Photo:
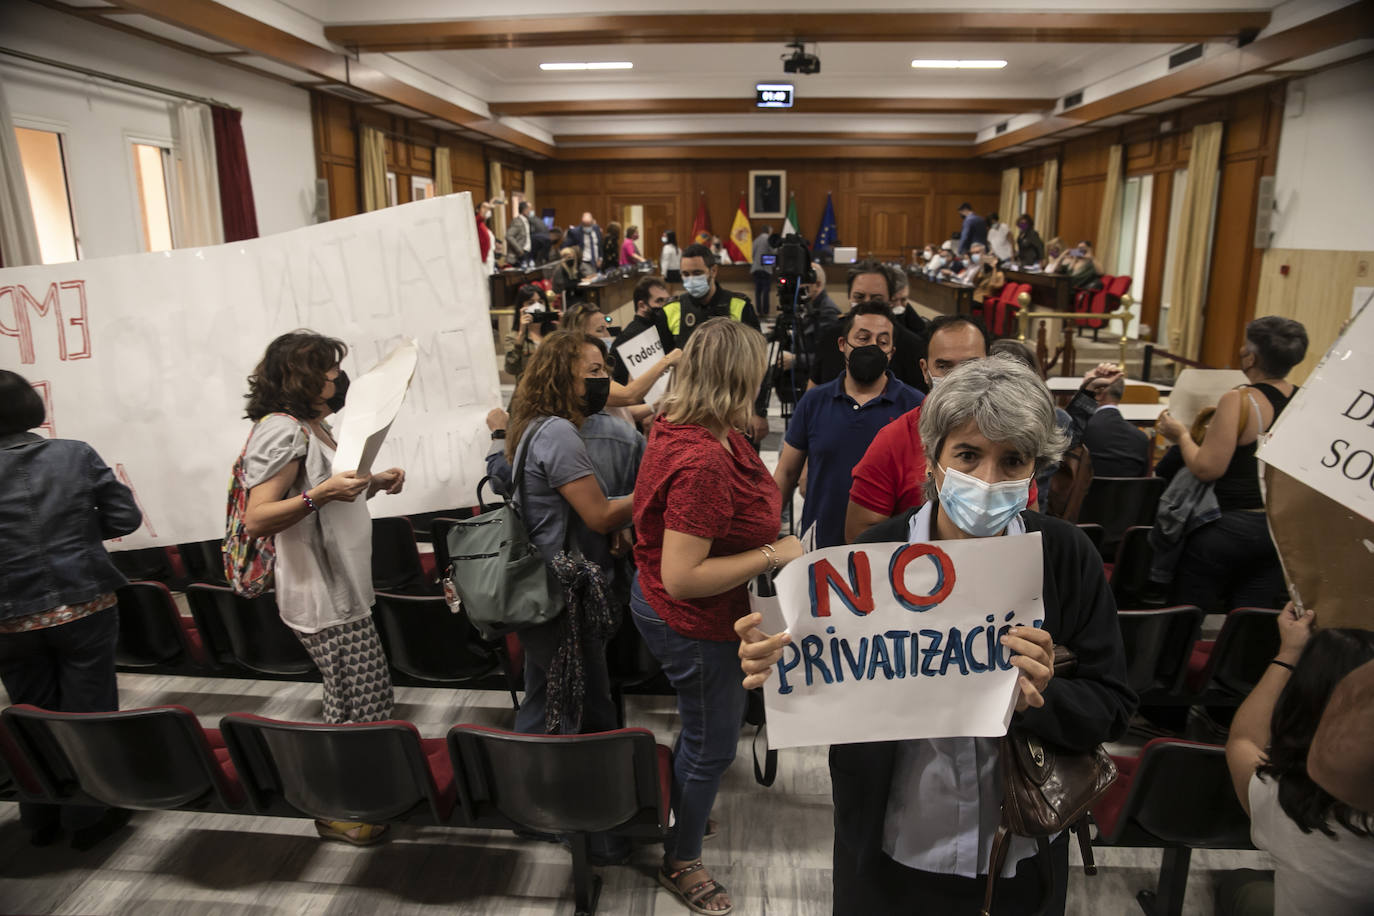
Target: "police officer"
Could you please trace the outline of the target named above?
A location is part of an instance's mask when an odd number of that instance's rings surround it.
[[[682,252],[681,271],[685,292],[667,302],[663,310],[669,329],[679,346],[683,346],[696,326],[711,318],[726,317],[742,322],[757,330],[761,330],[759,319],[748,297],[719,287],[716,282],[718,268],[716,258],[708,246],[693,243]]]

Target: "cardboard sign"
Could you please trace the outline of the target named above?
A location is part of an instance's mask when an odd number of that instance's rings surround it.
[[[419,346],[412,340],[401,345],[349,388],[341,421],[332,469],[336,473],[354,470],[357,476],[366,476],[372,472],[374,462],[389,430],[403,402],[416,366]]]
[[[654,368],[657,363],[666,356],[662,340],[657,328],[652,326],[616,348],[620,358],[624,363],[631,378],[636,379]],[[645,398],[645,404],[654,405],[667,393],[671,372],[664,374],[651,388]]]
[[[1360,515],[1374,522],[1374,373],[1370,367],[1374,357],[1374,307],[1365,307],[1350,323],[1261,441],[1257,458]]]
[[[383,467],[400,466],[408,473],[404,493],[370,500],[371,511],[395,516],[471,504],[489,442],[483,416],[501,400],[489,322],[487,282],[479,258],[470,194],[462,193],[406,204],[264,238],[203,248],[0,270],[0,365],[21,373],[44,396],[49,418],[39,434],[87,441],[132,490],[144,514],[144,526],[115,546],[120,549],[220,538],[225,527],[225,496],[231,469],[251,430],[243,416],[247,381],[271,340],[283,332],[305,328],[343,340],[351,349],[342,366],[355,378],[406,339],[418,342],[418,359],[410,391],[376,459]]]
[[[773,748],[873,741],[966,736],[988,737],[1004,735],[1016,705],[1018,672],[998,638],[1013,626],[1043,624],[1041,535],[1033,534],[970,540],[832,547],[808,554],[789,564],[776,578],[777,598],[752,598],[764,618],[765,632],[788,631],[793,638],[764,688],[769,744]]]

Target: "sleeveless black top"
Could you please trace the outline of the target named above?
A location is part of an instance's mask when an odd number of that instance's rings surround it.
[[[1214,490],[1220,509],[1226,511],[1263,509],[1263,502],[1258,479],[1257,453],[1258,439],[1250,444],[1236,447],[1231,460],[1223,476],[1216,480]],[[1272,406],[1275,422],[1291,399],[1276,388],[1266,383],[1257,383],[1248,387],[1264,395]],[[1242,409],[1248,413],[1252,409],[1248,397],[1242,397]],[[1294,385],[1294,395],[1298,389]]]

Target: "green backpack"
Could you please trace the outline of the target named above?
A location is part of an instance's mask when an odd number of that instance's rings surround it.
[[[510,633],[549,622],[562,613],[566,604],[561,587],[551,575],[539,549],[530,542],[526,526],[515,506],[513,498],[523,484],[526,459],[535,436],[548,421],[548,417],[526,434],[526,444],[513,474],[512,493],[505,497],[502,507],[453,524],[447,538],[451,564],[445,574],[445,591],[457,595],[472,625],[487,639],[498,639]]]

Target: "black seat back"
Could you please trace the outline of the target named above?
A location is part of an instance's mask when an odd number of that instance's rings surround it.
[[[221,538],[202,541],[181,543],[177,547],[191,581],[227,585],[224,573]]]
[[[479,635],[465,615],[452,613],[443,597],[407,596],[377,592],[374,619],[385,646],[388,660],[393,667],[410,677],[439,684],[453,684],[486,676],[497,669],[499,662],[495,649]]]
[[[1095,549],[1101,552],[1104,535],[1104,529],[1100,524],[1094,523],[1080,523],[1076,525],[1089,539]]]
[[[221,730],[253,808],[263,814],[349,820],[379,823],[417,815],[431,822],[441,822],[440,815],[431,808],[435,793],[417,730],[409,723],[389,722],[328,725],[282,721],[244,714],[232,714],[222,719]]]
[[[129,580],[142,580],[166,582],[171,580],[175,574],[166,550],[160,546],[130,550],[110,551],[110,558],[115,567]]]
[[[1199,633],[1204,614],[1198,607],[1182,606],[1163,609],[1123,610],[1118,613],[1128,669],[1128,683],[1145,700],[1152,694],[1179,695],[1188,669],[1188,659]]]
[[[116,664],[126,668],[146,668],[177,662],[190,656],[185,635],[181,628],[179,611],[169,590],[161,582],[135,581],[116,590],[119,616],[119,632],[116,650]]]
[[[197,583],[188,586],[186,592],[193,616],[213,658],[224,663],[234,664],[255,673],[283,676],[312,675],[315,671],[314,663],[293,630],[282,621],[272,591],[253,598],[237,597],[229,587]]]
[[[1242,697],[1248,695],[1263,675],[1271,659],[1277,654],[1280,643],[1276,619],[1280,611],[1256,608],[1237,608],[1227,615],[1211,652],[1208,689],[1217,689]]]
[[[1251,848],[1249,818],[1238,802],[1222,746],[1198,744],[1167,739],[1157,739],[1147,744],[1142,753],[1122,816],[1129,823],[1125,829],[1139,830],[1164,844],[1203,848]]]
[[[1124,530],[1111,576],[1111,586],[1118,608],[1131,609],[1145,607],[1144,597],[1149,581],[1149,575],[1153,559],[1153,550],[1148,541],[1153,526],[1134,525]]]
[[[1101,524],[1104,530],[1102,549],[1104,559],[1112,561],[1126,529],[1132,526],[1149,526],[1153,524],[1160,497],[1167,483],[1161,478],[1151,477],[1129,478],[1093,477],[1080,511],[1078,521]]]
[[[652,733],[644,729],[626,729],[590,735],[526,735],[475,726],[458,725],[449,731],[449,748],[455,764],[460,802],[478,826],[517,826],[536,831],[561,834],[621,830],[635,824],[654,829],[665,819],[658,776],[657,749]]]
[[[187,708],[171,706],[103,713],[76,714],[52,712],[28,706],[17,706],[4,710],[4,723],[48,796],[56,800],[138,809],[232,810],[226,800],[234,795],[216,764],[198,720]]]
[[[374,518],[372,522],[372,577],[374,588],[383,591],[424,591],[427,585],[416,542],[414,530],[409,519],[404,517]]]
[[[458,523],[458,519],[447,517],[433,519],[431,523],[431,532],[432,544],[435,561],[435,568],[438,575],[443,576],[450,565],[450,556],[448,546],[448,534],[452,527]]]

